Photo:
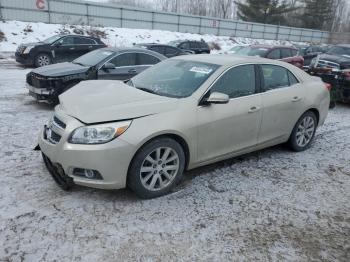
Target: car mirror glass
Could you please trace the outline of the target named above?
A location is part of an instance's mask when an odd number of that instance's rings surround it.
[[[113,63],[107,62],[108,63],[104,64],[102,68],[105,70],[115,69],[115,65]]]
[[[206,102],[210,104],[225,104],[229,102],[229,96],[226,94],[218,92],[212,92],[208,98],[207,98]]]

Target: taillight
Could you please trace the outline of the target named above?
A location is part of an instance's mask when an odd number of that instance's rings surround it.
[[[328,83],[324,83],[327,90],[330,91],[332,89],[332,85]]]
[[[341,73],[346,77],[350,77],[350,71],[348,70],[344,71]]]

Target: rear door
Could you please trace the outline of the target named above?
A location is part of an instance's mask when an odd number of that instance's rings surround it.
[[[136,61],[136,53],[123,53],[116,56],[107,62],[115,65],[115,69],[106,69],[108,70],[103,69],[103,66],[98,72],[98,79],[106,79],[125,80],[130,78],[136,75],[137,70],[136,69],[137,66]]]
[[[276,140],[282,140],[288,138],[296,122],[303,112],[304,95],[305,91],[300,84],[297,78],[287,69],[280,66],[268,64],[260,64],[262,80],[263,93],[261,93],[263,108],[262,122],[259,137],[259,143],[265,143],[272,142]]]
[[[176,48],[172,47],[165,47],[165,53],[164,55],[169,58],[172,57],[179,55],[179,51],[181,51]]]
[[[55,61],[58,62],[73,61],[76,57],[76,51],[77,53],[75,42],[75,37],[71,36],[65,36],[56,42],[54,46],[53,52]]]
[[[83,55],[91,51],[96,49],[97,45],[96,41],[92,39],[85,37],[76,37],[75,36],[74,41],[76,45],[76,57],[82,56]]]

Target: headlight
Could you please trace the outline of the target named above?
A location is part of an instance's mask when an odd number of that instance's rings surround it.
[[[27,54],[35,47],[33,46],[29,46],[25,48],[23,52],[23,54]]]
[[[123,122],[118,122],[99,125],[95,125],[80,127],[74,130],[71,135],[68,141],[69,143],[78,144],[99,144],[106,143],[110,141],[124,133],[130,125],[132,121],[121,121]]]

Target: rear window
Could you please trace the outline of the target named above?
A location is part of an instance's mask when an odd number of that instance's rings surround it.
[[[292,56],[291,51],[291,49],[283,48],[281,50],[281,58],[287,58]]]
[[[291,86],[298,83],[298,81],[294,75],[287,69],[283,67],[274,65],[261,65],[263,76],[264,82],[264,89],[267,91],[280,88]]]

